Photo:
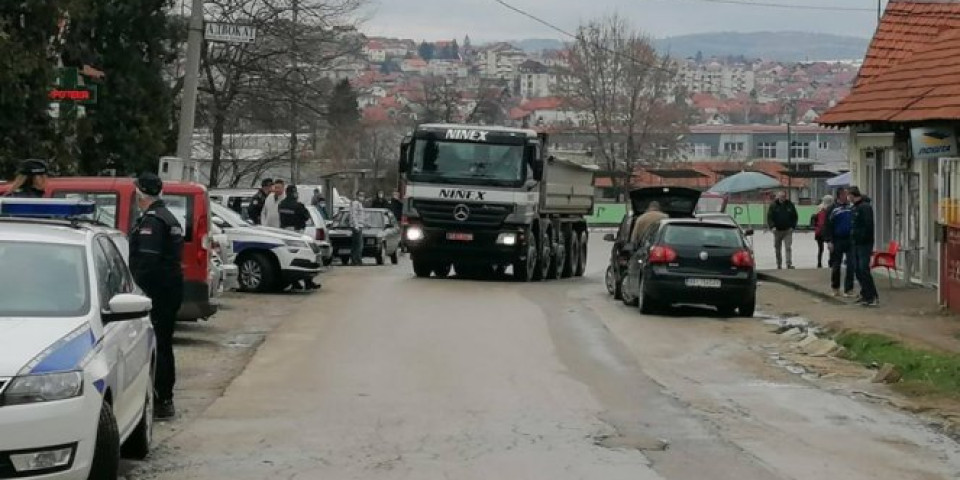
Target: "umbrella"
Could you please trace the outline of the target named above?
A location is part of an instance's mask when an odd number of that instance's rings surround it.
[[[710,188],[708,192],[728,194],[740,193],[766,189],[777,188],[782,185],[778,180],[759,172],[741,172],[723,179]]]
[[[850,185],[851,177],[851,172],[847,172],[827,180],[827,185],[834,188],[841,187],[845,187]]]

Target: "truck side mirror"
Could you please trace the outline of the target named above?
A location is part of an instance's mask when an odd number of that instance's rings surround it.
[[[411,144],[410,140],[404,140],[401,145],[400,152],[400,156],[398,165],[398,169],[399,173],[404,173],[408,172],[409,168],[409,156]]]

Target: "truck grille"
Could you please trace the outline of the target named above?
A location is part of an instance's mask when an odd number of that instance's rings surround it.
[[[462,226],[478,228],[499,228],[514,210],[514,205],[492,204],[487,204],[472,202],[456,202],[425,200],[414,200],[413,206],[420,214],[425,226]],[[456,217],[457,212],[463,214],[461,206],[465,206],[468,210],[466,218],[462,220]]]

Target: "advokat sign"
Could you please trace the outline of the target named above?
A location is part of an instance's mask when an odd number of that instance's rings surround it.
[[[251,43],[255,41],[256,37],[256,28],[251,25],[246,25],[217,22],[207,22],[205,25],[204,38],[208,41],[226,43]]]

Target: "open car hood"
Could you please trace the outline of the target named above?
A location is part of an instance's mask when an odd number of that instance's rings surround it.
[[[686,218],[693,217],[701,194],[699,190],[683,187],[677,187],[660,186],[656,187],[648,187],[632,190],[630,194],[632,210],[636,216],[645,212],[650,202],[655,201],[659,202],[662,211],[672,218]]]

